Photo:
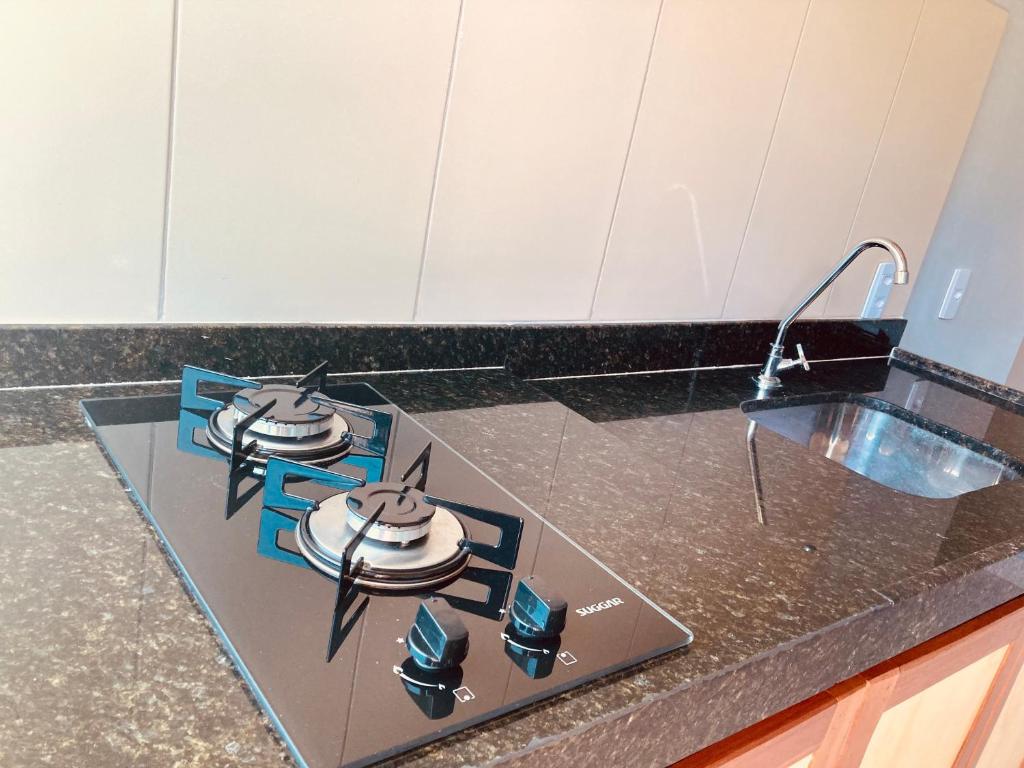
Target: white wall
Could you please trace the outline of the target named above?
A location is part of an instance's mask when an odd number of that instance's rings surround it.
[[[908,328],[901,344],[909,350],[999,382],[1006,382],[1024,339],[1024,0],[1002,0],[1010,15],[1005,37],[991,74],[991,78],[920,277],[907,310]],[[956,317],[948,321],[936,317],[954,268],[972,268],[972,277]],[[1024,387],[1024,361],[1012,383]]]
[[[1007,15],[987,0],[501,0],[298,0],[152,0],[142,3],[107,0],[8,0],[0,15],[0,322],[473,322],[594,320],[755,319],[779,317],[859,238],[877,234],[902,241],[916,275],[952,181]],[[810,316],[857,316],[878,258],[866,258],[811,309]],[[886,315],[901,316],[910,289],[895,289]]]

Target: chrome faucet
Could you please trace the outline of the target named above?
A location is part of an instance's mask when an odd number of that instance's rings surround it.
[[[803,352],[802,345],[796,345],[798,355],[796,359],[783,358],[785,336],[789,327],[807,308],[861,253],[872,248],[882,248],[888,252],[896,265],[894,284],[906,284],[909,276],[906,257],[901,247],[893,241],[882,238],[872,238],[858,243],[836,266],[796,307],[779,325],[777,335],[763,370],[756,379],[761,394],[781,386],[781,381],[777,374],[781,371],[800,365],[807,371],[810,367]]]

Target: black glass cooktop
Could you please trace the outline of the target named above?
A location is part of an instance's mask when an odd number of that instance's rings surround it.
[[[475,547],[453,579],[427,587],[396,592],[350,582],[346,590],[322,568],[314,568],[298,546],[303,506],[266,491],[263,476],[242,473],[229,483],[228,461],[198,438],[190,441],[193,415],[180,410],[177,396],[99,399],[82,402],[84,409],[110,459],[133,492],[240,671],[300,765],[316,768],[366,765],[690,643],[693,635],[365,383],[326,387],[325,395],[392,415],[389,441],[384,457],[356,448],[327,469],[362,480],[397,483],[430,444],[428,478],[420,498],[453,500],[497,513],[492,519],[452,510]],[[428,645],[438,639],[429,632],[446,632],[452,612],[468,633],[468,652],[459,636],[451,643],[466,656],[453,670],[426,673],[413,661],[410,629],[426,601],[434,613],[419,625],[429,631],[415,637]],[[531,639],[513,630],[508,609],[519,596],[520,611],[536,610],[535,583],[561,596],[567,604],[564,629],[554,637]],[[289,499],[322,501],[339,491],[306,478],[286,485]],[[517,529],[522,531],[511,550],[508,520]]]

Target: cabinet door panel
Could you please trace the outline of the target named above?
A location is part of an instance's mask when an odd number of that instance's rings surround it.
[[[953,765],[1006,654],[1008,647],[1004,645],[888,708],[879,720],[860,764],[862,768],[894,768],[917,765],[939,768]],[[942,665],[946,660],[939,656],[933,665]]]
[[[412,316],[459,7],[458,0],[355,0],[343,3],[321,0],[293,3],[216,2],[181,0],[168,244],[166,319],[176,321],[253,321],[322,322],[409,321]]]
[[[658,0],[572,0],[513,3],[479,0],[465,3],[425,259],[417,319],[425,321],[581,320],[589,315],[657,19]]]
[[[970,131],[1007,19],[1007,12],[985,0],[926,0],[919,26],[874,161],[847,248],[867,237],[890,237],[902,245],[908,256],[912,282],[920,269]],[[860,258],[831,289],[825,314],[835,317],[859,317],[877,263],[889,258],[879,250]],[[887,317],[901,317],[912,285],[894,288],[884,312]]]
[[[174,3],[169,0],[134,2],[128,0],[31,2],[0,2],[0,289],[0,323],[127,323],[156,321],[160,279]]]
[[[594,319],[610,320],[708,318],[720,315],[809,0],[740,0],[724,3],[719,0],[667,0],[664,4],[594,307]]]
[[[991,731],[988,735],[974,768],[1001,768],[1024,765],[1024,668],[1021,667]],[[1024,642],[1024,638],[1020,638],[1017,642]]]
[[[841,258],[870,166],[909,49],[923,0],[813,0],[799,46],[725,307],[725,317],[749,319],[782,317]],[[820,316],[824,302],[820,298],[807,314]]]

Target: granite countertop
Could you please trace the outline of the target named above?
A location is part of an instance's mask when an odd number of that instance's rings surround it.
[[[750,368],[523,382],[503,369],[361,376],[696,633],[693,646],[417,750],[392,762],[408,766],[578,765],[582,759],[662,767],[1022,593],[1024,583],[1024,481],[1005,483],[949,500],[909,497],[881,486],[765,429],[758,432],[758,453],[768,525],[758,524],[745,437],[748,420],[737,406],[754,395]],[[176,391],[174,384],[0,390],[0,765],[9,766],[60,764],[88,766],[289,765],[289,759],[95,443],[77,408],[80,398]],[[786,375],[786,395],[841,390],[873,394],[1024,458],[1024,417],[1021,406],[942,378],[944,372],[870,360],[828,364]]]

